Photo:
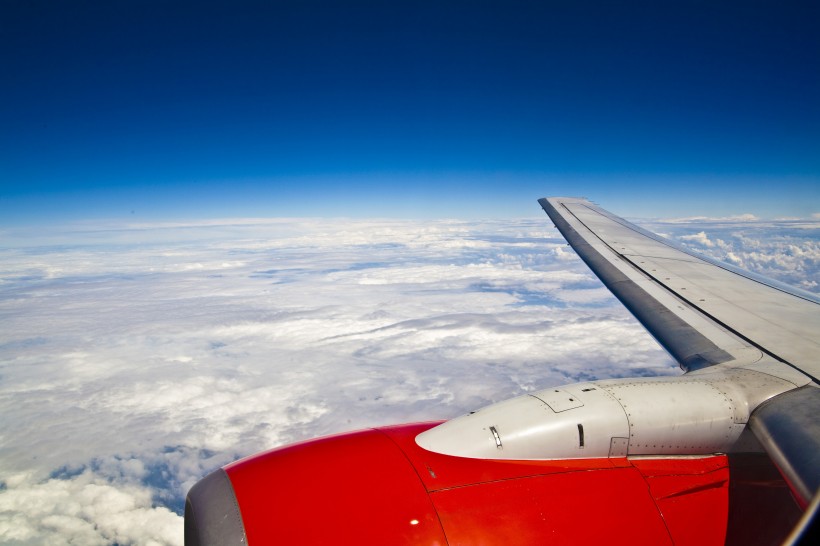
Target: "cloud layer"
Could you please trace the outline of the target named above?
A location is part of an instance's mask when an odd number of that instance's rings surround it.
[[[715,219],[699,218],[685,222],[675,221],[649,223],[648,228],[665,234],[693,250],[707,254],[717,259],[793,286],[816,293],[820,291],[820,228],[817,221],[792,220],[772,221],[762,221],[748,215],[727,219]]]
[[[182,501],[188,488],[206,473],[236,458],[288,442],[340,431],[391,423],[448,418],[522,392],[591,378],[678,373],[677,367],[586,268],[544,218],[506,222],[412,221],[240,220],[191,225],[88,226],[70,231],[6,233],[9,243],[0,249],[0,472],[0,543],[182,544]],[[812,290],[817,288],[818,223],[788,227],[751,221],[709,224],[702,221],[648,226],[701,250]]]

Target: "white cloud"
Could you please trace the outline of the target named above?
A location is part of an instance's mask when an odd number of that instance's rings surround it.
[[[675,239],[694,250],[705,253],[715,258],[779,281],[812,291],[817,291],[817,280],[820,276],[820,221],[797,220],[744,222],[704,219],[696,224],[690,225],[665,222],[652,222],[645,224],[649,229],[665,232],[669,238]]]
[[[0,249],[0,414],[0,541],[6,543],[179,544],[182,536],[181,503],[188,488],[205,473],[240,456],[299,439],[367,426],[451,417],[528,390],[591,378],[678,373],[675,365],[586,268],[544,218],[503,223],[285,220],[145,226],[24,234]],[[814,231],[804,226],[779,235],[766,227],[760,238],[748,230],[665,224],[664,229],[688,244],[711,240],[710,250],[744,265],[776,271],[807,286],[817,278],[818,247]]]
[[[683,241],[691,241],[699,244],[706,247],[714,247],[715,245],[708,237],[704,231],[701,231],[695,234],[680,236],[679,239]]]
[[[52,479],[37,483],[26,480],[0,493],[0,542],[9,545],[38,543],[104,545],[112,543],[150,545],[181,545],[180,516],[164,507],[153,506],[149,488],[120,483],[111,483],[107,479],[88,470],[68,479]]]
[[[721,217],[693,216],[689,217],[673,218],[657,220],[658,222],[674,224],[692,224],[703,223],[726,222],[733,223],[754,222],[758,222],[761,220],[756,215],[749,213],[743,213],[743,214]]]

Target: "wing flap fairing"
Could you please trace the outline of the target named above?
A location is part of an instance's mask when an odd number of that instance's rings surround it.
[[[810,386],[806,386],[773,398],[761,406],[752,416],[749,426],[789,482],[792,490],[796,492],[797,496],[803,507],[807,506],[820,487],[820,424],[816,418],[820,413],[820,389]]]

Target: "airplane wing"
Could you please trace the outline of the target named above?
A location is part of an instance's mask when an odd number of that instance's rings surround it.
[[[586,200],[574,198],[551,198],[538,201],[569,243],[593,271],[687,372],[718,364],[749,365],[768,357],[798,370],[816,382],[820,374],[820,338],[820,309],[817,298],[812,295],[772,284],[716,261],[698,255],[609,213]]]
[[[806,503],[820,487],[820,393],[816,387],[820,373],[820,301],[814,295],[781,285],[687,250],[604,210],[584,198],[540,198],[539,203],[571,246],[599,278],[678,362],[683,370],[691,372],[714,366],[754,369],[809,388],[775,397],[758,410],[750,420],[752,430]]]

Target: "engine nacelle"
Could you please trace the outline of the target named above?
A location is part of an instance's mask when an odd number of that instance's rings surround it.
[[[631,455],[680,455],[705,454],[730,451],[742,433],[752,410],[763,401],[795,386],[790,383],[756,371],[730,370],[721,372],[671,377],[638,378],[587,382],[546,389],[502,402],[451,420],[417,437],[418,445],[431,451],[460,457],[527,460],[620,457]]]
[[[486,546],[508,546],[538,544],[679,545],[723,545],[728,525],[729,470],[727,456],[629,461],[626,457],[553,461],[511,461],[461,458],[430,452],[419,447],[414,439],[433,424],[416,424],[361,431],[292,445],[238,461],[202,479],[188,494],[185,519],[186,546],[301,544],[413,545],[482,544]]]
[[[582,544],[723,545],[730,525],[729,457],[714,452],[728,451],[741,432],[750,412],[762,401],[787,388],[788,383],[758,372],[734,371],[669,378],[598,381],[545,390],[504,402],[444,423],[404,425],[343,434],[284,447],[235,462],[203,479],[189,491],[184,518],[187,546],[295,544],[405,544],[412,545],[481,544],[493,546],[541,543]],[[740,514],[744,530],[752,520],[766,523],[748,536],[775,530],[780,540],[792,525],[773,526],[756,512],[748,516],[736,506],[731,513]],[[767,510],[786,505],[779,496],[766,505],[754,494],[747,495]],[[749,482],[772,484],[772,478],[754,471]],[[784,482],[780,489],[791,498]]]

